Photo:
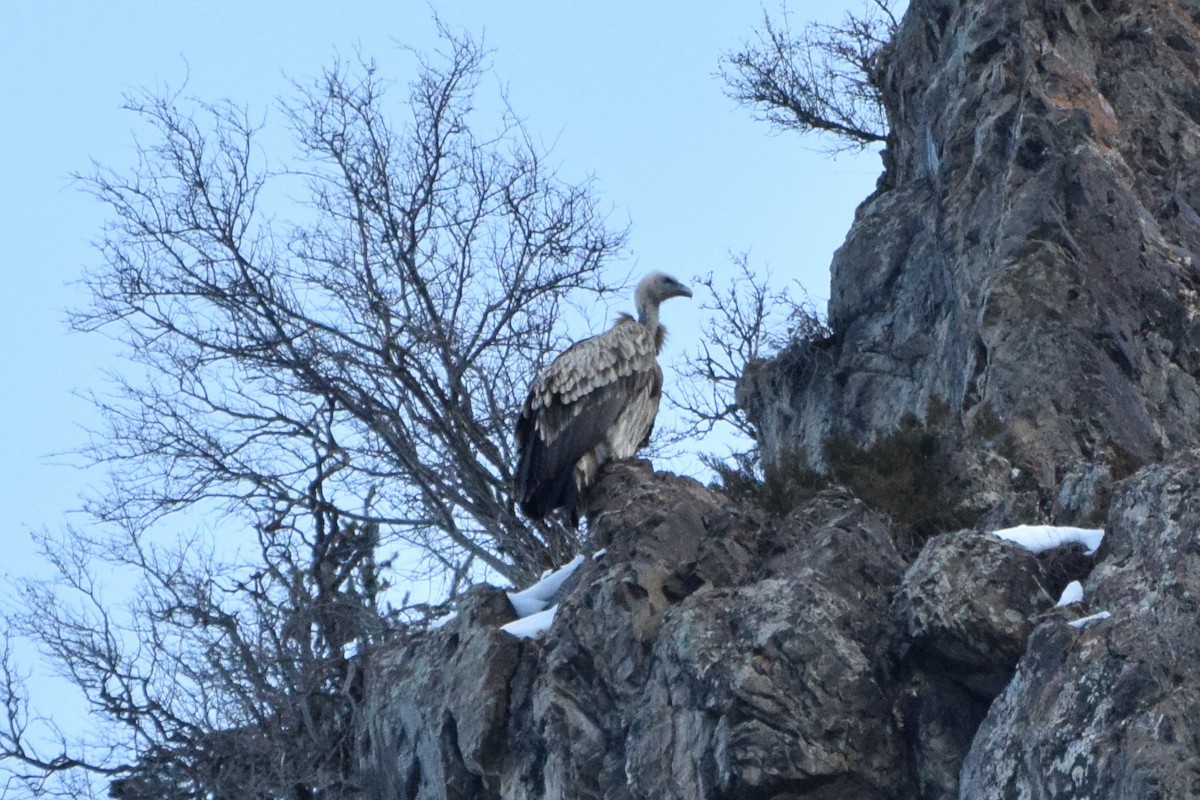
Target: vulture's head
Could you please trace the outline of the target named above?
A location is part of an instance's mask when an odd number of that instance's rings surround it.
[[[658,308],[662,301],[675,297],[692,297],[691,289],[674,278],[661,272],[652,272],[643,278],[639,283],[636,290],[635,301],[640,320],[645,324],[657,324]]]

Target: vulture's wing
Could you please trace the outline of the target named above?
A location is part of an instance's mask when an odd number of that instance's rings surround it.
[[[516,496],[525,513],[538,519],[575,497],[574,468],[579,459],[603,440],[605,433],[631,401],[652,392],[656,397],[663,377],[655,359],[657,350],[653,332],[630,318],[624,318],[607,332],[576,343],[555,359],[535,381],[516,424],[516,438],[520,456],[516,473]]]

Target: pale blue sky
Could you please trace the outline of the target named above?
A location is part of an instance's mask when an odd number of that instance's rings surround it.
[[[136,118],[118,109],[126,92],[188,83],[188,93],[207,99],[229,98],[278,120],[273,99],[289,92],[288,78],[311,78],[338,53],[376,56],[400,103],[413,61],[396,44],[427,46],[435,42],[429,4],[422,2],[229,2],[12,0],[0,6],[0,199],[3,269],[0,416],[9,426],[0,475],[0,506],[4,511],[0,573],[27,570],[28,528],[59,528],[89,480],[98,485],[103,476],[68,467],[51,455],[80,446],[93,415],[71,392],[104,388],[102,370],[114,364],[114,348],[101,337],[70,334],[64,324],[65,310],[85,300],[71,284],[98,257],[88,243],[100,234],[105,210],[71,183],[70,173],[87,170],[90,158],[115,167],[130,163]],[[609,0],[602,2],[450,2],[433,3],[446,24],[486,36],[498,79],[507,83],[511,103],[533,133],[549,146],[564,178],[592,175],[616,219],[632,222],[629,256],[613,269],[622,273],[662,269],[684,278],[729,266],[729,251],[750,251],[752,263],[801,280],[816,299],[828,296],[828,260],[845,235],[856,204],[871,191],[880,168],[876,154],[828,159],[815,142],[773,132],[725,97],[716,73],[720,55],[751,35],[762,14],[757,3]],[[663,316],[673,330],[668,362],[695,341],[697,314],[669,307]],[[860,2],[792,2],[794,16],[834,19]]]

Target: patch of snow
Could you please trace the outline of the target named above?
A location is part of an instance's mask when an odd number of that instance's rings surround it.
[[[1071,581],[1064,589],[1062,595],[1056,605],[1056,607],[1064,607],[1068,605],[1080,602],[1083,598],[1083,589],[1080,581]]]
[[[1077,628],[1082,628],[1092,622],[1110,618],[1111,614],[1106,611],[1102,611],[1095,614],[1072,621],[1068,623],[1071,626]]]
[[[1020,525],[1015,527],[994,531],[994,535],[1014,542],[1035,553],[1040,553],[1075,541],[1087,548],[1086,555],[1093,555],[1099,547],[1104,533],[1102,529],[1088,529],[1072,527],[1043,525]]]
[[[602,548],[594,553],[592,556],[593,560],[598,559],[605,555],[607,551],[607,548]]]
[[[352,659],[357,656],[359,648],[359,643],[357,639],[346,642],[343,646],[343,657],[347,659]]]
[[[512,635],[523,639],[534,638],[539,636],[549,629],[559,606],[555,605],[547,609],[537,612],[503,625],[500,629]]]
[[[584,561],[584,556],[579,554],[563,567],[547,574],[535,584],[521,591],[507,593],[511,603],[518,617],[524,618],[542,611],[550,604],[561,586]]]
[[[430,629],[440,629],[457,617],[457,612],[451,612],[432,621],[429,625]]]

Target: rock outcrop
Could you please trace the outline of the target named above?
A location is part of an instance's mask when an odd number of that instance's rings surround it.
[[[1117,487],[1105,542],[1089,575],[1054,576],[1040,557],[985,533],[966,531],[935,537],[907,569],[895,551],[888,522],[842,490],[828,490],[777,523],[739,510],[690,480],[653,474],[645,463],[623,464],[605,474],[600,487],[617,506],[595,524],[609,548],[579,568],[544,639],[520,640],[499,629],[516,616],[503,591],[481,586],[464,599],[456,620],[376,654],[369,663],[361,757],[367,798],[437,798],[639,798],[1066,798],[1193,797],[1200,788],[1200,450],[1143,470]],[[1055,600],[1066,577],[1086,578],[1084,603],[1056,608]]]
[[[1111,615],[1077,629],[1068,626],[1059,614],[1052,614],[1033,631],[1016,675],[987,715],[963,767],[963,798],[1200,798],[1200,453],[1194,451],[1171,463],[1148,468],[1126,483],[1112,507],[1102,561],[1092,573],[1084,590],[1088,610]]]
[[[366,798],[834,800],[1200,797],[1200,452],[1200,378],[1200,3],[1175,0],[914,0],[881,65],[892,132],[878,191],[866,201],[833,265],[832,340],[795,343],[774,361],[754,366],[739,386],[739,400],[758,424],[767,467],[827,466],[830,441],[879,442],[898,428],[938,464],[937,485],[906,481],[926,507],[959,506],[920,517],[942,526],[926,541],[840,486],[832,486],[780,519],[637,461],[608,467],[590,499],[590,555],[562,588],[553,625],[539,638],[519,639],[500,629],[516,615],[504,591],[479,586],[461,601],[456,619],[368,653],[358,752]],[[1003,523],[1047,521],[1106,527],[1106,538],[1094,556],[1076,545],[1038,556],[986,532]],[[1069,581],[1082,581],[1082,602],[1058,603]]]
[[[1028,621],[1054,604],[1036,558],[1006,542],[969,531],[946,537],[945,552],[994,553],[975,567],[962,557],[952,586],[929,572],[940,556],[905,567],[894,546],[888,521],[842,490],[827,490],[780,522],[737,508],[692,481],[654,473],[642,462],[610,468],[601,481],[593,532],[606,549],[579,568],[544,640],[518,640],[499,629],[515,616],[503,592],[483,586],[467,597],[456,619],[373,658],[365,694],[373,699],[364,729],[364,762],[372,797],[455,798],[883,798],[918,797],[920,775],[929,788],[922,796],[943,796],[989,703],[1012,675]],[[929,701],[933,696],[953,699],[941,707]]]
[[[497,590],[477,589],[455,620],[375,659],[366,691],[373,700],[366,730],[366,762],[374,797],[633,798],[757,797],[806,791],[816,797],[892,797],[898,770],[905,770],[906,746],[899,727],[888,718],[892,700],[880,679],[892,638],[887,604],[904,571],[883,519],[843,492],[827,492],[779,526],[734,508],[693,481],[652,473],[644,462],[608,469],[598,488],[593,534],[606,545],[602,555],[584,563],[545,640],[519,641],[498,629],[514,615],[498,612]]]
[[[833,342],[803,343],[745,377],[738,397],[756,422],[767,463],[783,463],[796,452],[821,466],[826,442],[839,433],[865,442],[894,427],[908,412],[924,419],[932,402],[948,403],[955,427],[977,438],[978,492],[1003,492],[1011,466],[1031,475],[1048,498],[1062,472],[1077,462],[1110,464],[1118,478],[1172,450],[1200,444],[1200,213],[1200,30],[1200,5],[1176,0],[1077,3],[1069,0],[913,0],[884,59],[885,101],[892,128],[878,191],[860,207],[856,222],[833,261],[829,316]],[[1004,465],[990,459],[984,429],[999,421],[1005,431]]]

